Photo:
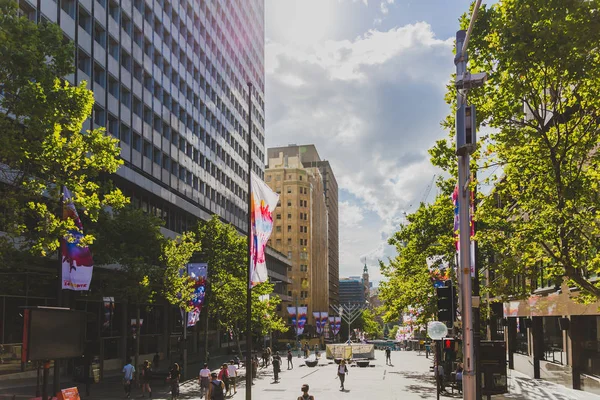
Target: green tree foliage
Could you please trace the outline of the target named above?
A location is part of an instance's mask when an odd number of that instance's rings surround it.
[[[399,329],[399,325],[394,325],[390,330],[388,334],[388,338],[393,339],[395,339]]]
[[[163,276],[162,294],[169,303],[176,306],[180,309],[187,311],[191,311],[190,301],[194,291],[194,283],[187,274],[186,267],[193,255],[201,250],[201,245],[196,239],[196,235],[191,232],[185,232],[174,239],[168,239],[164,242],[160,259],[164,265]]]
[[[376,314],[372,311],[374,310],[366,309],[362,312],[363,327],[363,331],[367,334],[370,339],[377,339],[383,337],[383,326],[377,321]]]
[[[387,264],[380,261],[381,270],[387,280],[380,283],[379,294],[383,304],[383,320],[388,323],[400,320],[403,312],[412,307],[419,311],[418,323],[426,323],[435,315],[436,305],[435,293],[431,279],[428,263],[429,258],[432,269],[443,265],[454,265],[455,250],[453,235],[453,207],[450,196],[438,196],[433,204],[421,204],[416,212],[407,216],[408,224],[404,225],[389,240],[389,244],[395,246],[398,254],[394,259],[390,259]]]
[[[248,285],[247,272],[248,258],[246,237],[239,234],[233,225],[223,223],[216,215],[208,221],[199,225],[198,232],[198,239],[202,246],[202,260],[208,263],[208,286],[206,294],[207,305],[211,318],[219,323],[221,329],[233,331],[238,339],[245,327],[246,317],[245,309],[246,303],[246,289]],[[267,300],[261,300],[261,296],[271,294],[274,286],[266,281],[252,289],[252,311],[253,331],[263,334],[276,330],[285,331],[286,327],[284,322],[275,312],[280,299],[274,296]]]
[[[478,123],[493,128],[489,137],[484,137],[480,167],[500,166],[499,175],[491,174],[490,181],[494,186],[494,195],[482,202],[476,216],[482,228],[477,234],[479,242],[498,256],[493,266],[497,275],[493,289],[497,295],[528,294],[535,286],[537,281],[560,285],[564,279],[581,289],[581,300],[600,299],[600,283],[592,279],[600,270],[600,256],[597,237],[600,232],[599,185],[600,137],[598,130],[600,118],[600,58],[598,54],[600,35],[599,2],[574,0],[504,0],[480,11],[469,45],[469,67],[472,72],[487,71],[489,78],[487,85],[469,92],[468,101],[477,106]],[[452,146],[448,142],[437,144],[433,163],[449,165],[448,149]],[[525,276],[527,284],[516,287],[510,283],[516,275]],[[454,107],[455,89],[450,88],[447,98]],[[465,14],[461,24],[465,29],[469,21]],[[454,123],[451,115],[447,120],[448,127]],[[539,273],[539,265],[544,265],[543,272]]]
[[[123,162],[119,159],[118,140],[104,134],[102,129],[82,132],[83,122],[90,117],[94,100],[92,92],[86,88],[86,82],[73,86],[61,78],[74,71],[74,45],[65,42],[60,28],[52,24],[36,24],[18,15],[17,3],[10,0],[0,0],[0,122],[0,211],[0,227],[7,234],[0,239],[3,248],[19,245],[21,249],[31,250],[38,255],[47,255],[58,249],[60,239],[70,229],[76,229],[72,221],[61,221],[61,191],[63,184],[73,192],[78,209],[94,221],[104,205],[119,207],[127,202],[120,191],[100,182],[100,174],[114,173]],[[82,242],[91,244],[93,237],[88,234]]]
[[[92,248],[94,252],[94,260],[97,265],[110,265],[118,269],[106,283],[107,287],[101,290],[109,290],[111,294],[135,304],[153,302],[161,284],[163,274],[161,256],[167,240],[161,233],[162,219],[132,207],[127,207],[113,212],[102,211],[97,223],[90,225],[90,231],[96,238]]]

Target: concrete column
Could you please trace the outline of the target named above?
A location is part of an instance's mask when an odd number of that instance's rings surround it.
[[[568,359],[572,369],[572,381],[573,389],[581,390],[581,377],[583,360],[582,337],[582,333],[584,328],[584,322],[583,320],[584,316],[570,316],[570,325],[567,334],[569,339],[568,342],[570,350]]]
[[[543,322],[542,317],[532,317],[532,326],[531,330],[533,350],[533,357],[534,379],[541,379],[540,366],[540,362],[544,357],[543,334]]]
[[[514,369],[514,354],[516,351],[516,345],[517,323],[517,318],[508,318],[508,325],[506,328],[506,337],[508,353],[508,360],[510,369]]]

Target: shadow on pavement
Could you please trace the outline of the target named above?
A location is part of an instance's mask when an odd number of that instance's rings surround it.
[[[431,398],[432,395],[435,395],[436,391],[435,382],[433,378],[430,374],[425,374],[417,372],[407,371],[402,371],[398,372],[394,371],[390,371],[389,373],[402,375],[405,379],[410,380],[417,381],[413,384],[406,385],[406,391],[417,394],[420,398]]]

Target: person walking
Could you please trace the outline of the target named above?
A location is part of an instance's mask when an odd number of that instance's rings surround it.
[[[179,395],[179,384],[181,376],[181,372],[180,367],[178,363],[174,363],[169,373],[169,377],[168,378],[170,383],[171,389],[171,399],[174,400],[178,399]]]
[[[343,391],[346,389],[344,387],[345,377],[348,373],[348,371],[345,360],[341,360],[340,365],[339,363],[337,374],[340,380],[340,390]]]
[[[229,379],[229,389],[228,393],[230,396],[232,387],[234,391],[233,395],[237,393],[236,383],[238,372],[238,368],[234,360],[230,360],[230,364],[227,366]]]
[[[439,394],[445,391],[445,384],[444,380],[445,376],[445,373],[443,365],[439,364],[434,367],[434,372],[436,376]]]
[[[272,354],[272,349],[269,347],[267,347],[267,367],[270,364],[272,355],[273,353]]]
[[[385,350],[386,360],[386,365],[391,365],[391,350],[388,346]]]
[[[273,355],[272,365],[273,363],[274,380],[276,383],[279,382],[279,375],[281,363],[281,357],[280,357],[278,352],[276,352],[274,357]]]
[[[288,370],[293,369],[293,356],[290,348],[287,352],[287,358],[288,366]]]
[[[207,400],[225,400],[224,391],[225,387],[224,382],[218,379],[218,374],[214,372],[211,375],[211,380],[207,394]]]
[[[128,363],[124,366],[122,371],[124,375],[123,376],[123,382],[124,388],[126,395],[127,398],[130,398],[131,394],[131,388],[134,377],[135,369],[131,362],[131,358],[129,358]]]
[[[143,364],[141,373],[140,382],[142,386],[142,394],[140,397],[144,398],[146,390],[148,393],[148,397],[152,399],[152,390],[150,385],[152,378],[152,371],[149,360],[145,360]]]
[[[200,395],[201,399],[208,390],[210,382],[211,372],[209,368],[208,369],[208,364],[205,363],[202,369],[201,369],[199,373]]]
[[[255,379],[257,378],[258,371],[259,365],[259,360],[257,355],[254,355],[253,359],[252,360],[252,378]]]
[[[426,354],[426,358],[429,358],[429,356],[431,352],[431,346],[430,342],[427,342],[425,345]]]
[[[301,390],[303,394],[300,396],[299,396],[297,400],[315,400],[313,396],[308,394],[309,389],[309,385],[307,384],[303,384],[301,388]]]
[[[227,365],[226,363],[223,363],[220,370],[218,374],[218,378],[224,383],[225,387],[225,392],[229,392],[229,375]]]

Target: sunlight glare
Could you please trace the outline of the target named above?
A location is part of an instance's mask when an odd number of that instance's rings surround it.
[[[334,29],[336,21],[335,10],[338,1],[334,0],[271,0],[266,3],[271,9],[266,12],[272,17],[266,20],[272,25],[270,30],[284,43],[291,43],[302,46],[311,46],[329,38]]]

